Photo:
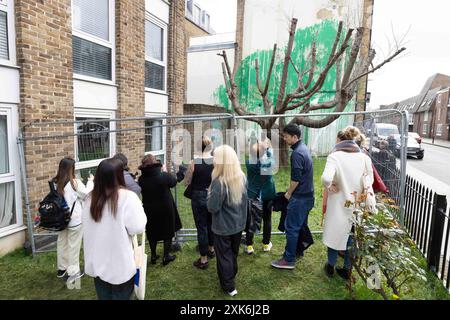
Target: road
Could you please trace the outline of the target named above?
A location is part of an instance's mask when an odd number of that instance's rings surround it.
[[[441,182],[450,186],[450,149],[426,144],[422,144],[425,151],[423,160],[419,160],[412,157],[408,158],[407,165],[408,167],[412,167],[440,181]]]

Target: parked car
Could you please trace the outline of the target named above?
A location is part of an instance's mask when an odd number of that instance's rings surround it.
[[[415,138],[408,135],[407,150],[407,156],[414,156],[418,158],[420,160],[424,158],[424,150],[421,145],[422,144],[419,144]],[[395,154],[397,157],[401,157],[400,156],[401,138],[400,134],[395,134],[394,137],[397,143],[396,145]]]
[[[409,132],[408,134],[409,138],[414,138],[420,145],[422,142],[422,137],[417,133],[413,132]]]

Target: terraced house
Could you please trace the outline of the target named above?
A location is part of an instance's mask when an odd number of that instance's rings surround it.
[[[108,132],[111,130],[125,128],[131,124],[112,121],[108,119],[182,114],[185,97],[185,51],[186,1],[145,0],[0,0],[0,255],[22,246],[26,239],[26,222],[24,216],[23,186],[20,170],[17,140],[22,128],[29,136],[38,133],[43,135],[56,131],[68,134],[85,130],[108,131],[98,142],[98,152],[92,154],[80,152],[80,146],[84,142],[83,138],[70,136],[48,142],[26,141],[24,147],[27,181],[31,212],[35,213],[39,201],[48,191],[47,181],[55,174],[59,160],[66,155],[75,156],[77,173],[82,176],[96,167],[101,160],[120,152],[126,153],[129,158],[131,169],[135,172],[143,153],[153,153],[164,162],[171,147],[166,141],[170,130],[159,126],[164,120],[149,120],[144,124],[154,127],[140,134],[136,133],[122,136]],[[31,129],[29,123],[39,121],[80,120],[95,119],[96,123],[87,128],[73,123],[60,124],[57,129],[51,126]],[[204,20],[210,17],[205,16],[196,22],[201,23],[206,34]]]

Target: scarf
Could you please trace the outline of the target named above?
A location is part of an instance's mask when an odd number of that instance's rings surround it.
[[[341,151],[349,153],[357,153],[361,152],[361,150],[354,140],[344,140],[337,144],[336,145],[332,151],[332,152],[336,152]]]

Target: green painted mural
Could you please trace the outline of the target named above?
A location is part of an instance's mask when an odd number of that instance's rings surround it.
[[[338,21],[332,20],[325,20],[314,25],[296,31],[292,55],[292,59],[299,70],[307,70],[310,62],[309,56],[313,42],[316,41],[317,51],[317,57],[316,78],[326,65],[335,39],[338,28]],[[244,58],[239,67],[235,81],[239,88],[239,98],[242,105],[245,106],[247,111],[259,114],[263,114],[262,100],[256,85],[255,59],[259,59],[261,83],[265,84],[268,68],[269,68],[272,55],[272,49],[260,50],[253,53]],[[278,93],[282,74],[285,48],[278,49],[277,56],[275,61],[273,73],[270,84],[268,98],[275,104]],[[328,74],[321,91],[312,97],[311,101],[320,102],[333,100],[335,88],[336,69],[334,66]],[[225,86],[226,85],[222,85],[214,91],[215,102],[230,111],[232,106],[228,99]],[[286,93],[296,90],[298,77],[292,65],[289,66],[288,79],[286,89]],[[352,123],[352,119],[340,118],[335,125],[340,128]],[[346,111],[354,110],[354,101],[347,106]],[[310,130],[305,130],[305,140],[308,140],[308,134]]]

